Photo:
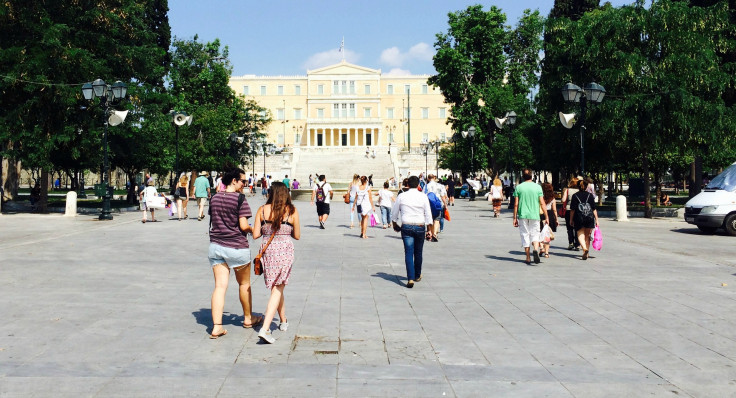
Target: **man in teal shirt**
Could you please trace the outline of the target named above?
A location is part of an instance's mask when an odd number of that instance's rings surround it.
[[[208,173],[204,171],[199,174],[199,176],[195,179],[194,184],[195,195],[199,209],[199,213],[198,220],[201,221],[204,217],[204,206],[207,199],[209,198],[211,190],[211,186],[207,177]]]
[[[531,264],[530,251],[530,243],[534,246],[533,255],[535,264],[539,264],[540,260],[539,256],[540,226],[540,213],[544,214],[546,225],[549,221],[543,197],[543,192],[541,186],[531,181],[532,177],[532,172],[528,169],[524,169],[522,175],[524,182],[516,187],[514,194],[515,199],[513,223],[514,227],[519,227],[522,244],[525,250],[527,266]]]

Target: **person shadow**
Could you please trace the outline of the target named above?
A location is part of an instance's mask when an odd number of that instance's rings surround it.
[[[206,326],[208,331],[212,329],[213,326],[211,308],[202,308],[198,310],[191,313],[198,324]],[[228,312],[224,312],[222,322],[224,328],[227,325],[234,325],[242,327],[242,324],[244,320],[244,316],[233,314]]]
[[[397,275],[392,274],[388,274],[384,272],[378,272],[370,276],[381,278],[387,281],[392,282],[402,287],[406,284],[405,283],[401,281],[405,279],[405,277]]]

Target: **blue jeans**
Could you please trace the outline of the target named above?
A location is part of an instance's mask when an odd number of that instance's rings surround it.
[[[416,280],[417,277],[421,276],[422,266],[422,254],[425,235],[425,227],[417,225],[404,225],[401,226],[401,234],[404,246],[405,256],[405,262],[408,280]]]
[[[387,225],[391,224],[391,210],[393,210],[389,207],[384,206],[380,206],[382,221],[383,225]]]

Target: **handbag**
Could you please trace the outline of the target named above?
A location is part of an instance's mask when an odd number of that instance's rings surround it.
[[[564,218],[566,214],[567,201],[563,201],[561,209],[558,210],[558,216]]]
[[[344,196],[343,194],[344,202],[345,204],[349,204],[350,202],[350,193],[348,192],[347,194],[346,192]]]
[[[602,247],[602,234],[600,229],[599,226],[596,226],[593,232],[593,241],[591,245],[592,245],[593,249],[600,251]]]
[[[272,234],[266,245],[260,250],[258,254],[253,260],[253,264],[254,274],[256,275],[260,275],[263,273],[263,269],[261,261],[261,257],[268,247],[273,239],[275,235],[276,234]]]
[[[449,210],[446,207],[444,210],[444,219],[448,221],[451,221]]]
[[[149,209],[162,209],[166,207],[166,200],[164,197],[158,196],[153,196],[151,197],[146,197],[145,204],[146,202],[146,207]]]

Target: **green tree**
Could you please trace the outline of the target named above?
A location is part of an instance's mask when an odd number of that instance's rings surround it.
[[[41,209],[45,211],[48,172],[56,168],[52,161],[59,158],[58,152],[77,143],[90,145],[97,150],[81,150],[73,154],[79,161],[77,167],[83,167],[85,154],[101,152],[100,140],[102,115],[100,108],[90,107],[82,98],[79,84],[96,78],[124,81],[130,85],[145,84],[162,85],[167,65],[167,50],[170,33],[166,14],[168,6],[166,0],[102,0],[95,2],[33,2],[10,0],[0,4],[0,108],[4,110],[0,118],[0,142],[4,142],[2,156],[23,161],[24,167],[39,167],[43,172]],[[81,121],[78,113],[87,114],[90,122]],[[63,162],[62,168],[74,167],[75,162]],[[91,135],[90,139],[78,137],[79,133]]]
[[[474,154],[472,160],[468,140],[456,140],[452,153],[461,154],[455,159],[461,162],[455,166],[468,171],[471,163],[476,168],[486,169],[492,176],[500,171],[499,159],[508,159],[509,147],[505,139],[497,139],[494,117],[502,116],[510,109],[520,115],[513,139],[516,163],[527,164],[532,160],[530,147],[526,133],[533,122],[530,94],[531,88],[537,85],[536,76],[539,65],[539,54],[543,21],[538,12],[525,11],[515,31],[505,26],[506,15],[494,5],[487,12],[478,4],[464,10],[448,13],[448,32],[436,34],[434,65],[438,73],[429,79],[429,83],[440,88],[451,109],[449,123],[455,131],[467,130],[471,126],[476,126],[476,136],[473,140]]]

